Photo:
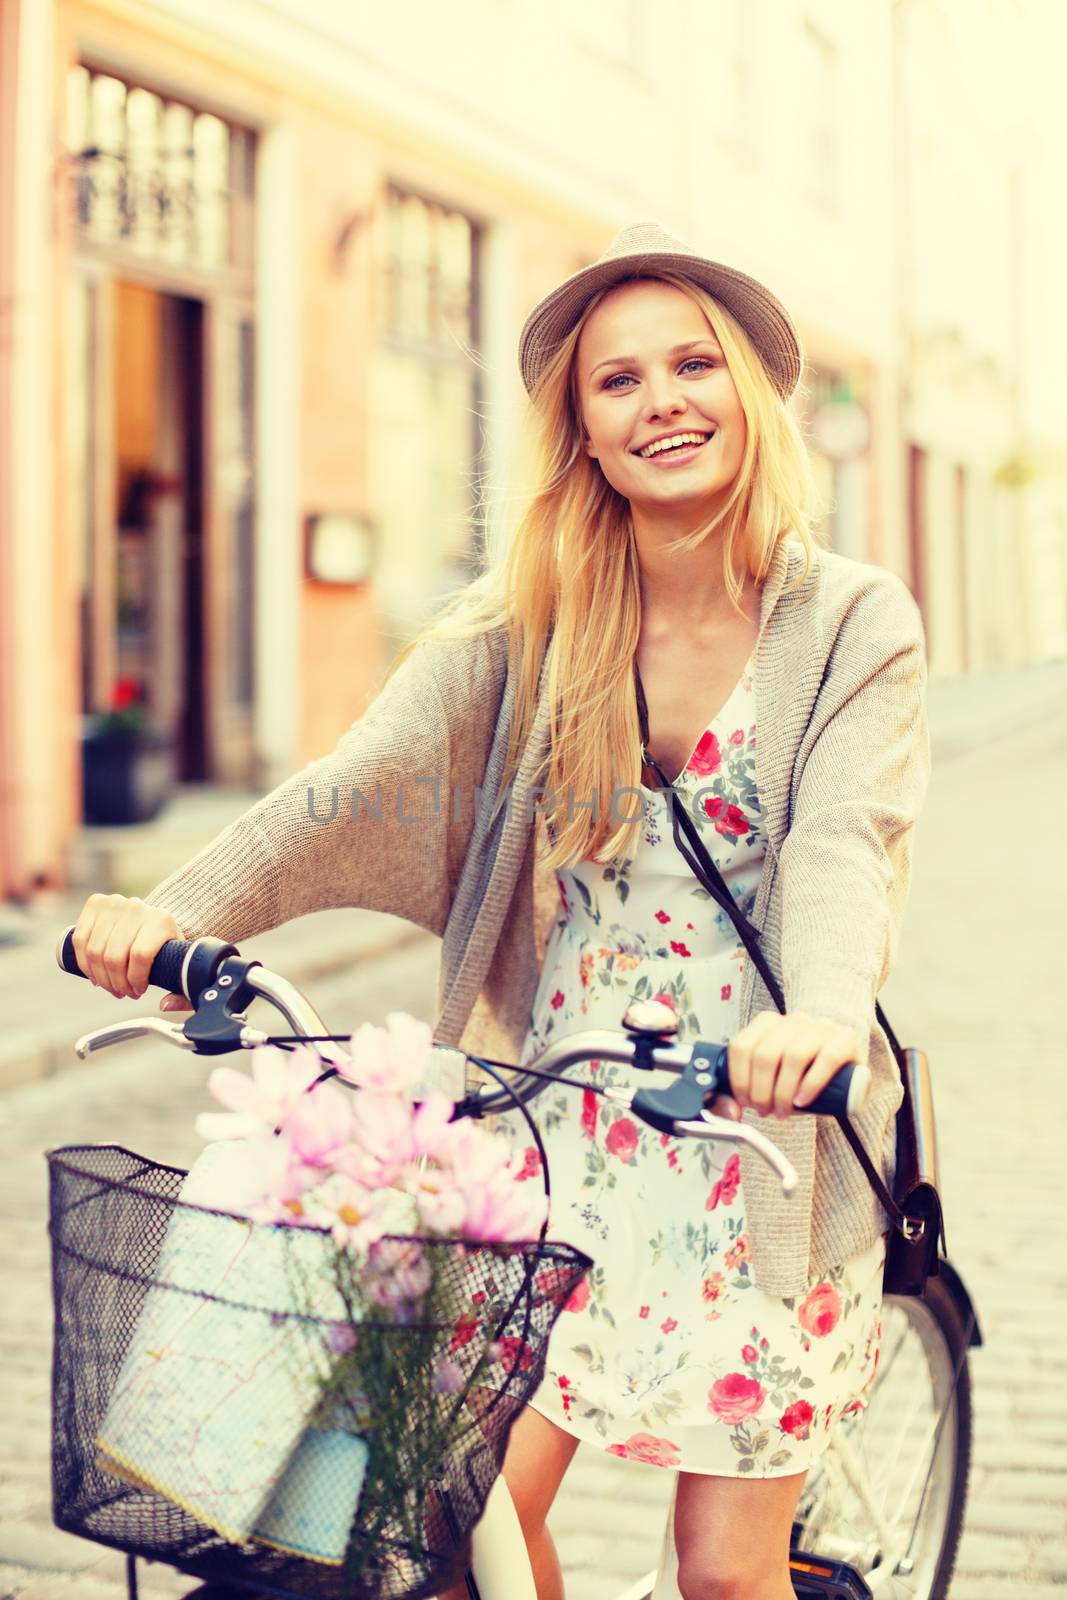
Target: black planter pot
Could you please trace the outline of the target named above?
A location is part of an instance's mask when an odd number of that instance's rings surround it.
[[[90,825],[123,825],[149,821],[159,813],[173,788],[174,778],[174,757],[172,737],[167,733],[151,729],[136,733],[91,733],[82,740],[84,801],[84,821]]]

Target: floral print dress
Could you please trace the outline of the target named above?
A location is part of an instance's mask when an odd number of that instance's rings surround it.
[[[777,1476],[803,1471],[824,1448],[837,1415],[861,1407],[877,1363],[884,1239],[860,1257],[822,1273],[798,1298],[772,1298],[754,1286],[736,1146],[663,1136],[589,1091],[548,1088],[532,1104],[547,1149],[552,1186],[551,1236],[586,1250],[596,1263],[558,1321],[549,1343],[546,1375],[530,1403],[568,1432],[620,1456],[686,1471],[726,1476]],[[610,865],[589,861],[557,873],[562,911],[550,936],[522,1057],[527,1062],[551,1040],[596,1027],[616,1029],[631,998],[667,1000],[679,1018],[678,1042],[725,1039],[738,1030],[738,994],[746,954],[728,917],[697,883],[674,842],[664,795],[642,788],[643,825],[632,856]],[[729,699],[701,737],[675,784],[739,906],[750,915],[766,844],[755,780],[756,716],[750,660]],[[633,1070],[596,1061],[572,1074],[605,1084],[634,1085]],[[508,1114],[497,1125],[519,1149],[529,1144],[529,1132],[520,1116]],[[671,1074],[643,1074],[641,1084],[670,1083]],[[527,1150],[527,1167],[537,1172],[536,1151]]]

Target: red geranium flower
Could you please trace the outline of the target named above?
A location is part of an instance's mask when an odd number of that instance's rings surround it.
[[[656,919],[662,924],[668,923],[671,919],[668,913],[663,910],[657,910],[654,914]]]
[[[140,681],[134,678],[126,677],[116,681],[113,692],[112,709],[116,711],[121,711],[138,702],[142,697],[142,685]]]
[[[684,957],[691,957],[691,952],[684,942],[672,940],[670,943],[670,947],[673,952]]]

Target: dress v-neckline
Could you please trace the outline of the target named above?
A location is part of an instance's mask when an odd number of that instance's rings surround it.
[[[709,731],[713,729],[733,701],[744,678],[750,674],[750,670],[756,654],[755,646],[726,699],[698,736],[680,769],[671,781],[673,787],[683,778],[699,746]],[[642,783],[638,786],[645,792],[651,794],[660,793],[660,789]]]

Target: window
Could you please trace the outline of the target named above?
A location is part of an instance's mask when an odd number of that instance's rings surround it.
[[[77,226],[83,239],[99,243],[122,243],[151,258],[209,268],[251,266],[252,134],[221,119],[79,64],[67,76],[67,139],[75,157]]]
[[[482,464],[479,293],[480,233],[474,221],[446,205],[393,187],[386,198],[386,296],[384,340],[371,405],[373,491],[382,529],[377,579],[386,615],[402,633],[441,591],[472,576],[480,567],[480,547],[473,537],[475,491]]]

